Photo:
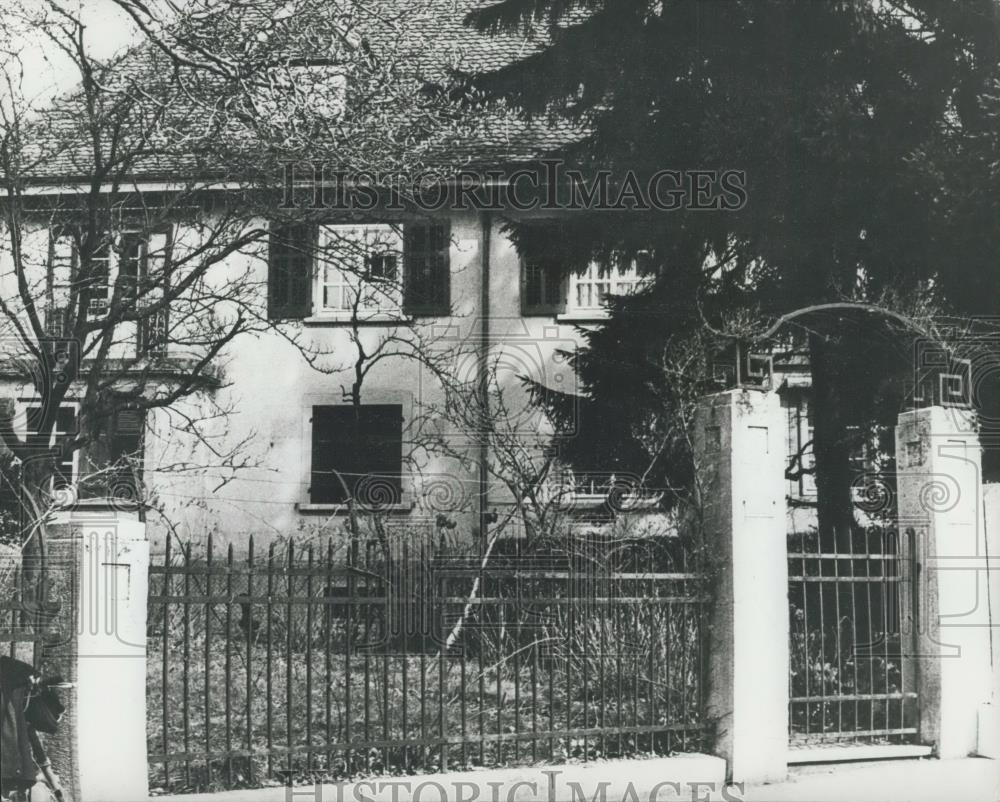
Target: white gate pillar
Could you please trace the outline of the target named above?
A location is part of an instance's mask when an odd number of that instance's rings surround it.
[[[787,571],[785,461],[787,421],[777,394],[756,390],[733,390],[704,398],[697,411],[694,434],[696,470],[710,559],[715,559],[716,587],[710,639],[709,715],[716,723],[716,752],[727,760],[729,777],[734,782],[759,782],[783,779],[787,774],[789,673],[789,620]]]
[[[108,508],[73,511],[56,524],[47,550],[52,581],[61,586],[64,624],[59,642],[45,648],[45,671],[57,671],[77,685],[66,697],[67,713],[58,733],[47,741],[54,766],[75,802],[132,802],[148,799],[148,773],[146,739],[146,622],[149,550],[144,526],[132,513]]]
[[[900,414],[896,436],[899,527],[911,574],[902,602],[904,635],[916,631],[914,642],[921,741],[934,745],[940,758],[962,757],[977,751],[977,728],[981,708],[990,700],[991,690],[989,598],[980,450],[974,413],[963,409],[932,406]]]

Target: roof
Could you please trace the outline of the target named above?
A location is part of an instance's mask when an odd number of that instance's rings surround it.
[[[326,77],[348,74],[347,81],[383,92],[358,114],[350,91],[342,123],[325,140],[342,168],[368,168],[381,162],[387,167],[410,160],[426,167],[487,167],[535,161],[581,138],[581,130],[565,119],[530,120],[499,104],[479,107],[473,115],[457,119],[453,111],[428,115],[423,108],[429,86],[446,92],[453,75],[494,70],[542,47],[542,36],[487,35],[468,28],[462,19],[483,0],[379,0],[362,4],[345,0],[279,0],[225,0],[244,4],[244,14],[208,14],[182,18],[168,30],[169,48],[145,41],[114,61],[102,79],[110,90],[102,99],[106,122],[126,118],[129,131],[147,136],[141,153],[121,172],[136,181],[230,176],[286,154],[313,158],[316,136],[297,139],[280,102],[269,107],[274,124],[260,122],[260,108],[246,114],[244,90],[228,73],[264,57],[287,70],[306,62]],[[83,99],[79,90],[57,100],[34,124],[27,148],[35,163],[27,173],[28,181],[45,185],[91,179],[95,162],[91,139],[81,127]],[[218,41],[229,42],[230,50],[217,51]],[[370,65],[372,72],[363,74],[359,65]],[[104,158],[111,156],[111,143],[106,144]],[[330,98],[330,87],[321,87],[325,98]]]

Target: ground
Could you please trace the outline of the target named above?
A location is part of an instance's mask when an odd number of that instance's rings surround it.
[[[711,802],[718,800],[756,802],[998,802],[1000,798],[1000,761],[977,758],[943,761],[931,759],[864,762],[792,767],[787,781],[766,785],[722,789],[716,783],[718,759],[697,756],[688,758],[655,760],[619,761],[604,764],[531,770],[500,770],[414,778],[409,788],[399,782],[375,789],[367,784],[288,789],[278,788],[161,798],[173,802],[367,802],[386,800],[400,802],[586,802],[656,802],[677,799]],[[547,772],[562,772],[556,782],[557,793],[550,795]],[[680,794],[663,784],[671,780],[680,782]],[[524,785],[535,781],[535,788]],[[602,781],[609,783],[601,790]]]
[[[886,761],[794,767],[787,782],[747,789],[746,802],[995,802],[1000,799],[1000,762],[983,758],[941,761],[933,759]]]

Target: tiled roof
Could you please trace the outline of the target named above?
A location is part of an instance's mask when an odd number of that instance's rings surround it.
[[[377,9],[378,14],[357,22],[352,34],[305,25],[298,18],[294,30],[306,32],[280,44],[282,58],[317,59],[345,46],[379,55],[391,52],[393,59],[407,70],[399,82],[447,85],[450,75],[493,70],[540,48],[543,36],[484,35],[463,25],[465,15],[484,0],[376,0],[357,7]],[[192,71],[184,93],[169,79],[175,65],[163,51],[146,41],[119,58],[106,79],[112,87],[132,84],[152,98],[169,97],[161,116],[153,122],[144,108],[132,124],[150,127],[150,147],[128,170],[129,177],[138,180],[193,178],[233,171],[220,165],[217,153],[191,147],[192,133],[208,123],[205,107],[211,105],[214,79]],[[423,163],[482,167],[529,162],[559,150],[582,136],[576,127],[564,120],[527,120],[509,111],[477,112],[472,124],[414,140],[414,148],[421,150]],[[55,102],[36,124],[28,147],[39,163],[29,172],[30,180],[45,184],[88,178],[94,171],[94,159],[87,133],[81,130],[80,95],[71,93]],[[183,21],[188,31],[202,32],[208,42],[221,31],[226,35],[281,37],[282,11],[290,0],[258,0],[245,15]],[[247,142],[247,129],[241,129],[233,138]],[[201,106],[185,96],[201,92]],[[262,2],[273,8],[273,18],[268,18]]]

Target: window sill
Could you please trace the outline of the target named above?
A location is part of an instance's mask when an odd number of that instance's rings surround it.
[[[589,310],[585,311],[580,311],[566,312],[555,315],[558,322],[584,323],[601,323],[606,322],[609,318],[609,313],[605,310]]]
[[[574,493],[569,494],[558,502],[558,508],[569,511],[586,511],[600,509],[606,506],[610,507],[613,503],[610,494],[598,494]],[[662,492],[647,496],[641,496],[629,495],[619,499],[615,504],[616,511],[625,513],[655,511],[663,497]]]
[[[349,514],[347,504],[307,503],[295,503],[295,509],[302,514],[319,514],[345,516]],[[375,508],[359,505],[355,510],[360,514],[366,514],[374,512],[387,513],[410,513],[414,507],[413,502],[404,501],[400,503],[382,506]]]
[[[351,314],[337,314],[333,313],[317,314],[307,317],[302,320],[303,325],[310,326],[343,326],[356,324],[360,326],[371,325],[401,324],[406,325],[411,324],[415,318],[399,312],[374,312],[363,316],[359,315],[356,320]]]
[[[53,509],[61,511],[74,510],[86,511],[91,510],[101,511],[105,510],[122,511],[137,511],[143,506],[138,500],[104,496],[91,496],[80,498],[74,496],[78,492],[74,486],[73,491],[74,497],[61,502],[57,501],[52,504]]]

